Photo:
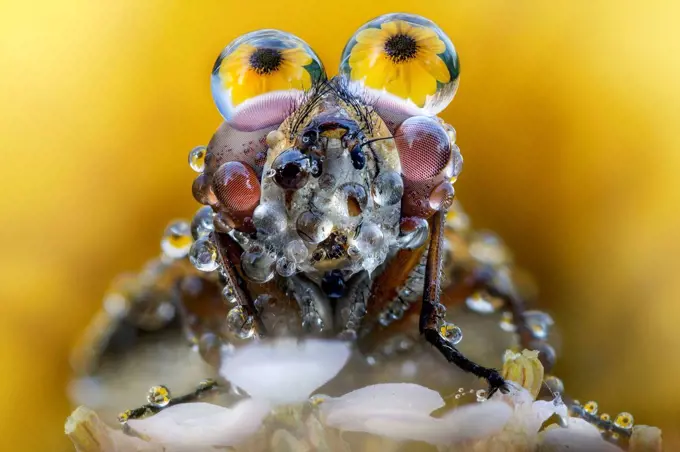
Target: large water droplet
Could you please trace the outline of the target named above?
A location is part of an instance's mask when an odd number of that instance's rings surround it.
[[[302,316],[302,327],[304,331],[311,333],[321,333],[324,329],[325,326],[323,321],[317,313],[313,312],[309,312]]]
[[[247,313],[246,309],[242,306],[234,306],[227,315],[226,325],[228,332],[241,339],[246,339],[252,337],[255,331],[253,316]]]
[[[216,270],[218,267],[218,253],[215,244],[210,240],[206,238],[201,238],[192,244],[189,254],[189,258],[193,266],[200,271],[208,272]]]
[[[588,401],[584,406],[584,410],[588,413],[592,415],[597,415],[598,411],[598,403],[594,401]]]
[[[243,270],[248,278],[255,282],[262,283],[267,282],[273,278],[275,273],[276,256],[268,252],[262,247],[258,245],[254,245],[241,255],[241,265]]]
[[[178,259],[186,257],[190,250],[193,242],[190,227],[188,223],[184,221],[176,221],[167,226],[161,241],[161,248],[164,254],[173,259]]]
[[[493,299],[487,294],[483,292],[476,292],[469,296],[466,300],[466,306],[472,311],[481,314],[487,314],[492,313],[496,311],[500,304],[497,299]]]

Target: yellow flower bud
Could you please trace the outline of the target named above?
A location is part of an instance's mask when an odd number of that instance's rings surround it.
[[[506,379],[517,383],[529,391],[535,400],[540,390],[543,381],[544,369],[538,357],[540,352],[536,351],[524,350],[520,353],[516,353],[506,350],[503,361],[502,376]]]

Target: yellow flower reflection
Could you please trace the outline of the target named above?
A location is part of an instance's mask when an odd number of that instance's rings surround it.
[[[383,89],[404,99],[411,99],[417,106],[424,106],[427,96],[435,94],[437,87],[437,82],[446,83],[450,81],[450,73],[446,63],[437,55],[446,52],[446,45],[431,28],[417,26],[401,20],[382,23],[380,28],[368,28],[358,33],[356,37],[357,42],[350,54],[349,62],[352,80],[363,80],[366,86],[377,89]]]
[[[311,76],[304,67],[312,62],[312,57],[301,47],[286,49],[268,48],[259,48],[250,44],[244,43],[225,58],[220,67],[219,74],[225,89],[231,91],[232,106],[236,106],[246,100],[265,93],[278,90],[298,89],[303,90],[309,89],[312,83]]]

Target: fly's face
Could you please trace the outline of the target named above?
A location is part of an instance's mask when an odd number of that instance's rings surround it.
[[[212,90],[218,107],[226,120],[208,145],[204,170],[194,183],[194,195],[199,202],[214,207],[216,231],[229,234],[241,247],[240,266],[246,279],[259,283],[302,273],[321,286],[325,280],[345,282],[360,271],[371,273],[399,249],[421,247],[428,235],[428,218],[436,211],[445,209],[453,198],[452,179],[459,173],[461,159],[452,137],[452,129],[434,116],[452,100],[459,79],[456,53],[447,37],[431,22],[415,16],[394,14],[372,20],[354,34],[343,52],[339,75],[328,81],[322,63],[310,47],[300,39],[278,30],[260,30],[237,39],[222,52],[213,69]]]
[[[307,119],[301,121],[295,130],[290,129],[296,118],[296,113],[276,131],[270,133],[268,141],[271,145],[263,171],[261,203],[254,212],[253,218],[258,237],[262,235],[274,253],[296,259],[299,270],[317,280],[329,272],[341,272],[344,280],[360,270],[372,271],[385,260],[389,251],[397,246],[402,192],[401,168],[396,146],[388,129],[376,114],[367,110],[363,118],[343,101],[337,91],[343,89],[332,82],[306,101],[313,105]]]

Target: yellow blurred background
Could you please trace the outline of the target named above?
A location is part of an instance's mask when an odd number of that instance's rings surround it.
[[[191,215],[197,206],[191,195],[192,172],[185,161],[191,147],[206,143],[221,121],[209,91],[209,73],[221,48],[238,35],[257,28],[280,28],[301,36],[321,55],[329,74],[335,73],[344,41],[367,19],[391,11],[415,12],[434,20],[449,34],[461,57],[462,78],[458,96],[442,116],[456,127],[466,166],[456,188],[475,225],[498,231],[514,251],[517,261],[534,273],[541,288],[541,306],[553,313],[564,339],[556,371],[564,378],[568,391],[581,400],[595,398],[606,412],[631,411],[640,423],[661,425],[669,437],[678,426],[680,358],[680,84],[680,6],[671,2],[570,1],[528,2],[436,0],[346,1],[159,1],[1,1],[0,6],[0,230],[4,244],[0,259],[0,450],[70,451],[62,425],[70,410],[64,391],[69,375],[67,356],[70,345],[98,307],[109,280],[120,271],[136,269],[157,252],[160,235],[168,219]]]

